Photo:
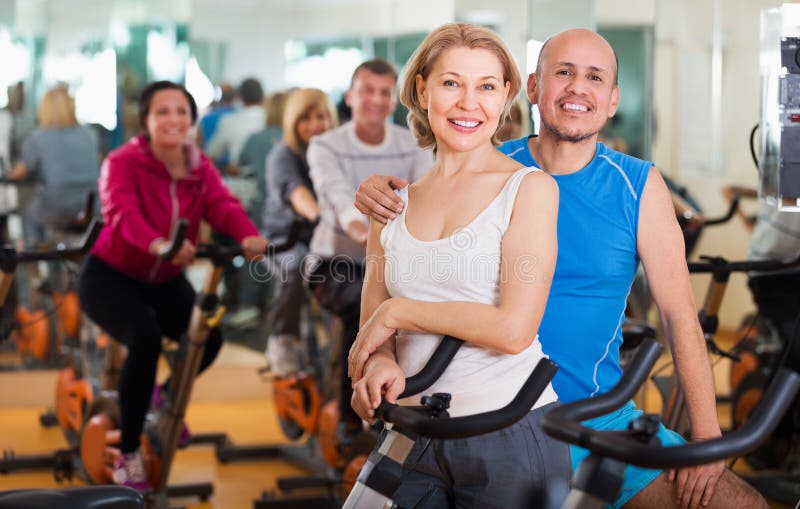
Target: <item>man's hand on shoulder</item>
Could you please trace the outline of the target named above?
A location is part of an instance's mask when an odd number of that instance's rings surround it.
[[[407,179],[390,176],[373,175],[360,184],[356,194],[354,205],[361,212],[385,224],[390,219],[394,219],[403,209],[403,202],[393,190],[402,189],[408,185]]]

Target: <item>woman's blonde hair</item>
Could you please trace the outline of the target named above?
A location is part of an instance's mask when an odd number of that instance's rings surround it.
[[[277,92],[269,96],[269,98],[265,100],[265,104],[267,112],[266,123],[267,127],[282,128],[283,122],[283,117],[288,97],[291,93],[287,91],[288,92]]]
[[[418,75],[426,79],[438,58],[448,49],[462,47],[488,50],[496,55],[503,69],[503,80],[509,84],[509,91],[498,127],[503,124],[508,115],[510,108],[521,88],[521,77],[511,54],[499,36],[489,29],[475,25],[463,23],[448,23],[434,30],[424,39],[407,64],[400,94],[400,101],[409,111],[407,118],[408,125],[415,136],[420,147],[436,149],[436,141],[429,123],[426,110],[421,106],[417,92],[416,79]],[[495,146],[500,144],[494,134],[491,141]]]
[[[64,87],[56,87],[47,91],[39,103],[37,113],[40,127],[45,128],[62,128],[74,126],[78,124],[75,114],[74,102]]]
[[[303,143],[298,137],[296,128],[298,123],[313,109],[318,109],[327,112],[331,123],[331,127],[335,127],[338,121],[336,111],[328,96],[321,90],[314,88],[303,88],[295,90],[290,94],[286,104],[283,116],[283,140],[290,148],[294,152],[298,154],[302,153],[306,148]]]

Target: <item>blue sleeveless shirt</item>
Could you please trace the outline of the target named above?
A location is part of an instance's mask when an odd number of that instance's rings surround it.
[[[619,153],[598,142],[595,155],[587,166],[571,175],[552,175],[559,187],[558,236],[558,253],[555,273],[545,311],[539,330],[539,336],[544,352],[560,366],[552,384],[561,402],[591,397],[610,390],[620,378],[619,353],[627,297],[639,262],[637,251],[637,234],[640,198],[652,163]],[[528,137],[503,143],[498,149],[525,166],[538,166],[528,148]]]

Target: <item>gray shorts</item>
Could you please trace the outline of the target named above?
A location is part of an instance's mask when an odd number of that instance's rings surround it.
[[[541,426],[542,414],[558,403],[553,403],[534,410],[514,425],[499,431],[466,439],[442,440],[417,439],[405,464],[405,475],[400,487],[392,498],[400,508],[439,509],[486,508],[510,509],[519,508],[560,508],[569,491],[572,470],[568,445],[546,435]]]

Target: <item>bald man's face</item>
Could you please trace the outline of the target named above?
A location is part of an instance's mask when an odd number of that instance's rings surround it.
[[[619,92],[615,84],[616,64],[612,49],[604,39],[589,30],[571,30],[554,36],[543,49],[540,72],[529,76],[528,83],[528,94],[532,103],[538,104],[543,129],[561,141],[576,142],[594,139],[607,120],[617,112]]]

